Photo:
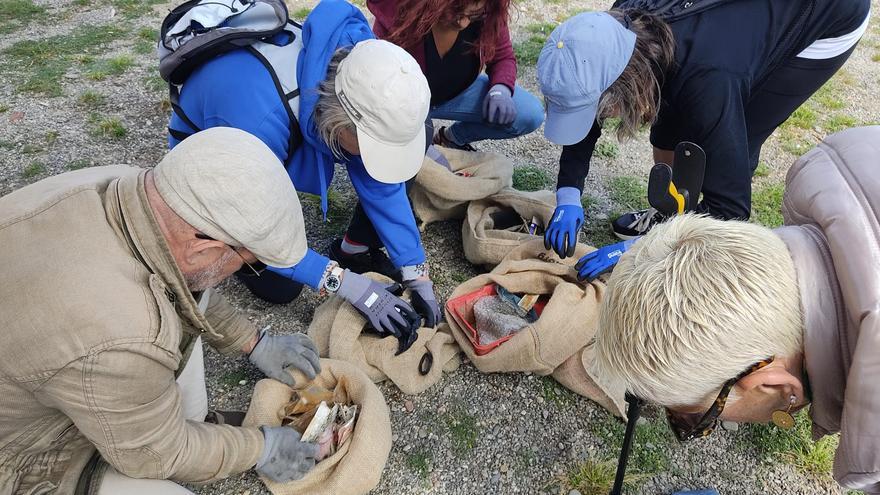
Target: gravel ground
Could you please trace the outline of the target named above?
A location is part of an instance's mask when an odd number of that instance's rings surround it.
[[[379,385],[391,409],[395,443],[377,494],[559,493],[558,475],[585,459],[614,459],[621,425],[592,402],[559,389],[551,380],[527,374],[482,375],[467,363],[427,392],[415,397],[405,397],[392,385]],[[20,41],[81,32],[84,26],[110,24],[130,27],[129,34],[110,42],[95,58],[131,54],[135,63],[122,74],[95,81],[84,77],[89,61],[74,62],[60,80],[61,96],[51,97],[16,90],[30,69],[30,61],[14,63],[7,54],[0,54],[0,195],[70,168],[122,163],[149,168],[163,155],[168,107],[163,87],[157,85],[154,55],[137,51],[140,28],[157,28],[170,3],[155,5],[143,15],[128,17],[133,2],[126,0],[38,0],[50,22],[36,22],[0,35],[0,53]],[[768,457],[747,440],[745,430],[719,431],[708,440],[680,446],[663,434],[643,446],[663,459],[662,466],[630,493],[665,494],[676,490],[712,486],[724,494],[799,494],[842,493],[827,476],[806,475],[775,456]],[[838,112],[860,124],[877,120],[877,59],[880,37],[875,16],[873,26],[837,80]],[[600,224],[617,206],[609,187],[609,178],[619,175],[646,177],[651,162],[646,139],[621,144],[615,158],[596,157],[585,193],[595,200],[588,215]],[[461,257],[460,227],[456,221],[429,225],[424,237],[439,297],[446,298],[458,283],[480,272]],[[287,306],[272,306],[255,299],[234,280],[219,287],[256,324],[284,332],[304,331],[319,300],[309,292]],[[246,409],[258,373],[243,359],[225,359],[208,349],[207,380],[211,407],[221,409]],[[773,135],[763,150],[767,171],[755,181],[755,189],[780,182],[794,157],[785,143],[796,137],[805,145],[815,144],[827,133],[826,114],[821,111],[815,126]],[[582,9],[601,9],[604,1],[534,0],[519,3],[513,22],[516,40],[528,39],[527,25],[546,22],[555,23]],[[502,152],[521,166],[537,166],[554,176],[559,149],[545,141],[540,131],[517,140],[478,144],[479,149]],[[303,204],[311,246],[322,251],[346,222],[321,223],[318,205],[307,201]],[[269,493],[251,472],[208,486],[190,488],[200,494]],[[355,201],[342,170],[333,188],[339,193],[333,208],[344,219]],[[95,115],[118,118],[128,133],[116,139],[94,133]],[[536,92],[534,67],[521,67],[520,84]],[[82,102],[81,95],[88,90],[103,94],[103,104]],[[588,241],[608,239],[606,227],[600,227]],[[648,421],[653,430],[663,431],[659,414]],[[292,12],[308,3],[291,2]],[[877,13],[880,0],[871,0]]]

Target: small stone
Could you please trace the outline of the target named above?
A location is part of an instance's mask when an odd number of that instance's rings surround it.
[[[420,429],[418,434],[419,438],[423,439],[427,437],[428,436],[430,432],[428,431],[427,427],[424,427]]]
[[[24,118],[24,112],[19,111],[15,111],[10,114],[9,121],[12,123],[21,122]]]
[[[735,422],[729,421],[722,421],[721,424],[722,428],[727,431],[733,432],[737,432],[739,429],[739,424]]]
[[[545,411],[542,411],[542,416],[544,420],[547,420],[549,417],[549,412],[547,410],[543,410]]]
[[[637,425],[642,426],[646,425],[649,423],[647,419],[647,418],[643,417],[639,417],[637,421]]]
[[[504,474],[508,473],[509,470],[509,466],[506,464],[502,464],[500,468],[500,472]]]
[[[573,489],[567,494],[570,495],[582,495],[581,492],[575,489]]]
[[[409,452],[411,450],[412,446],[410,445],[406,445],[403,447],[403,451],[405,452]]]
[[[247,382],[247,380],[241,380],[237,383],[240,385],[245,385]]]
[[[396,443],[398,441],[399,437],[399,435],[395,433],[395,434],[392,435],[392,442]]]
[[[561,442],[556,446],[561,450],[564,450],[565,448],[565,444]]]
[[[538,396],[537,401],[539,404],[543,404],[545,403],[545,399],[543,397],[539,397]]]
[[[444,414],[447,412],[447,408],[444,406],[440,406],[437,410],[438,414]]]
[[[496,472],[492,474],[490,481],[492,484],[496,484],[499,483],[501,477],[500,473]]]
[[[406,402],[405,400],[404,406],[407,412],[411,412],[410,413],[414,411],[414,404],[411,400],[407,400]]]

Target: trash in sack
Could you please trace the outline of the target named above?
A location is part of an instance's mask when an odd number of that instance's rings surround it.
[[[357,405],[348,406],[336,403],[330,408],[326,402],[321,402],[314,414],[313,419],[302,434],[301,441],[319,444],[319,451],[315,461],[320,461],[336,452],[339,446],[343,445],[350,435],[354,427],[357,413]]]
[[[270,379],[260,380],[255,386],[250,406],[243,422],[244,427],[301,425],[304,439],[314,439],[322,445],[320,461],[301,479],[284,483],[277,483],[265,477],[260,478],[273,495],[364,495],[378,485],[390,452],[392,439],[389,409],[381,393],[368,377],[353,364],[334,360],[321,359],[321,373],[311,383],[300,371],[292,371],[295,383],[303,385],[292,388],[281,382]],[[300,421],[309,416],[309,422]]]
[[[540,296],[533,294],[520,295],[512,293],[500,286],[495,285],[495,290],[498,295],[481,297],[474,305],[475,327],[478,341],[481,346],[488,346],[497,341],[513,335],[538,319],[539,313],[535,306]]]
[[[505,189],[485,199],[471,202],[468,206],[466,217],[462,225],[462,234],[463,252],[467,260],[473,264],[494,267],[511,251],[521,244],[530,240],[542,237],[555,209],[555,194],[549,191],[524,192],[509,188]]]

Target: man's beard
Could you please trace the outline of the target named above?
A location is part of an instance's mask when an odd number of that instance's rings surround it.
[[[219,259],[208,267],[197,273],[184,276],[187,286],[191,292],[196,292],[203,291],[213,287],[223,281],[226,277],[221,277],[220,275],[224,267],[232,258],[238,255],[231,249]]]

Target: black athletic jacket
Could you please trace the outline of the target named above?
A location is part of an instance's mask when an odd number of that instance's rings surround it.
[[[840,36],[856,29],[869,14],[870,0],[618,0],[614,7],[627,8],[637,7],[659,14],[670,23],[676,42],[675,67],[665,78],[659,115],[651,133],[651,144],[662,149],[671,149],[682,140],[692,141],[703,147],[707,154],[707,182],[712,174],[751,173],[745,110],[751,92],[779,65],[797,54],[816,40]],[[601,127],[596,122],[585,139],[562,149],[557,187],[575,187],[582,191],[596,142],[601,134]],[[721,213],[728,218],[747,218],[749,214],[747,200]]]

